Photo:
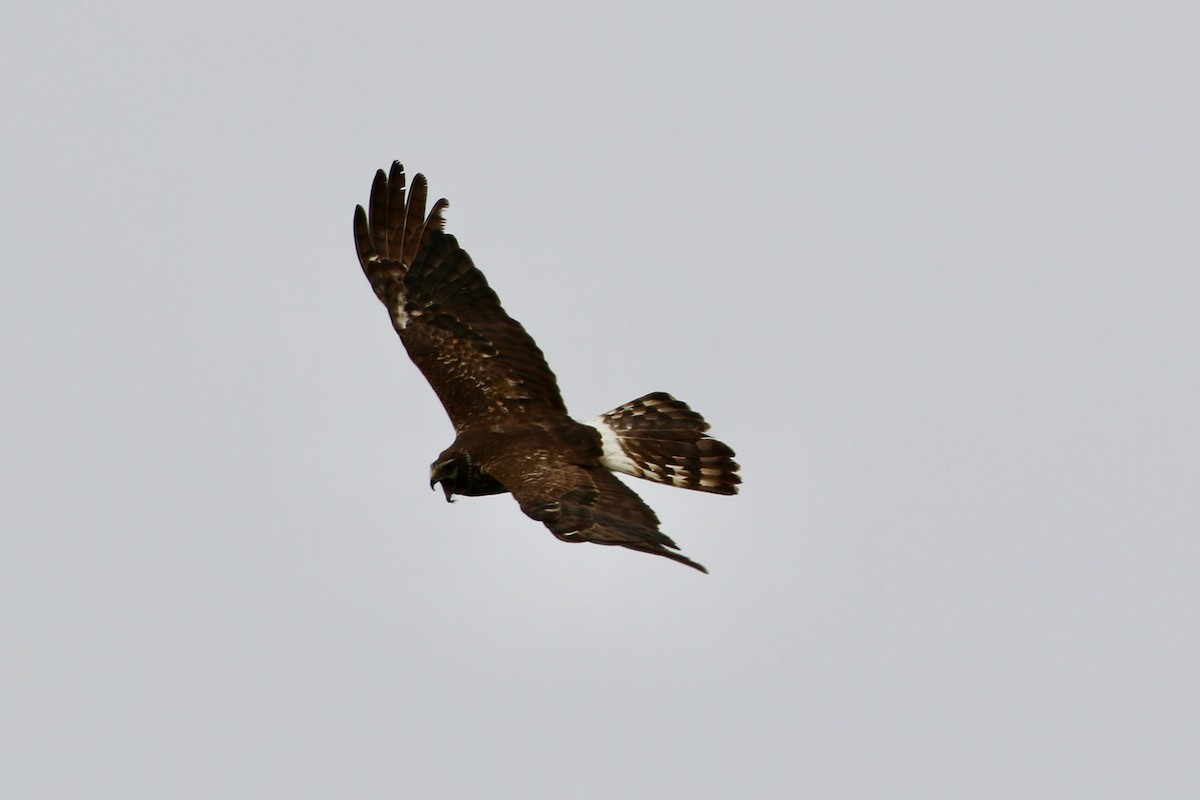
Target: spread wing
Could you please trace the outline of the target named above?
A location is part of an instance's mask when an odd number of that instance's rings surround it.
[[[604,467],[573,464],[564,451],[538,448],[495,454],[484,468],[511,492],[525,514],[544,523],[555,536],[564,541],[614,545],[666,557],[707,573],[705,568],[678,552],[678,545],[660,531],[657,515],[636,494]]]
[[[354,219],[354,233],[360,263],[378,298],[388,309],[395,328],[412,359],[438,395],[458,433],[475,424],[550,410],[566,413],[557,382],[540,349],[519,322],[506,315],[495,292],[454,237],[443,232],[445,199],[438,200],[426,218],[427,184],[423,175],[415,175],[411,188],[406,192],[404,168],[396,161],[388,174],[378,170],[372,187],[368,212],[358,205]]]

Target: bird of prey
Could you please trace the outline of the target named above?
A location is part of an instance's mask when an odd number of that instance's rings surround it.
[[[672,559],[706,573],[705,568],[678,552],[677,544],[660,531],[657,515],[612,472],[716,494],[735,494],[741,481],[731,448],[706,434],[708,423],[684,403],[663,392],[650,393],[584,422],[569,417],[555,378],[538,346],[520,323],[508,316],[494,291],[453,236],[444,232],[445,199],[437,200],[426,217],[427,181],[418,173],[407,190],[403,166],[394,161],[388,174],[379,169],[372,185],[368,210],[357,206],[353,226],[358,256],[363,270],[411,358],[439,397],[455,429],[456,439],[431,465],[431,489],[441,485],[448,502],[456,495],[472,496],[511,493],[525,514],[541,522],[561,541],[615,545]]]

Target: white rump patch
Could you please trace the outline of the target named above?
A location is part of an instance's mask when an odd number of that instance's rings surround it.
[[[629,457],[620,442],[620,437],[608,424],[604,416],[600,416],[581,423],[596,429],[601,434],[602,455],[600,461],[601,465],[611,470],[637,477],[645,477],[645,471]]]

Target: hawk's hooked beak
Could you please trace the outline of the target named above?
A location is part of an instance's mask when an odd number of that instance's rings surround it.
[[[431,490],[435,490],[440,482],[445,494],[447,502],[453,502],[453,475],[445,474],[446,470],[442,467],[445,465],[440,465],[432,471],[430,483]]]

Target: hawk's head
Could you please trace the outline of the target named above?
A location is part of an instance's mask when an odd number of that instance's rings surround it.
[[[440,483],[445,493],[447,502],[452,502],[454,493],[465,494],[457,488],[461,474],[464,479],[470,467],[469,459],[463,454],[446,452],[431,467],[431,476],[430,483],[431,489],[436,489]]]
[[[483,472],[473,464],[469,453],[451,447],[441,455],[431,466],[430,487],[434,490],[440,483],[448,502],[452,502],[453,495],[478,496],[502,493],[508,491],[499,481]]]

